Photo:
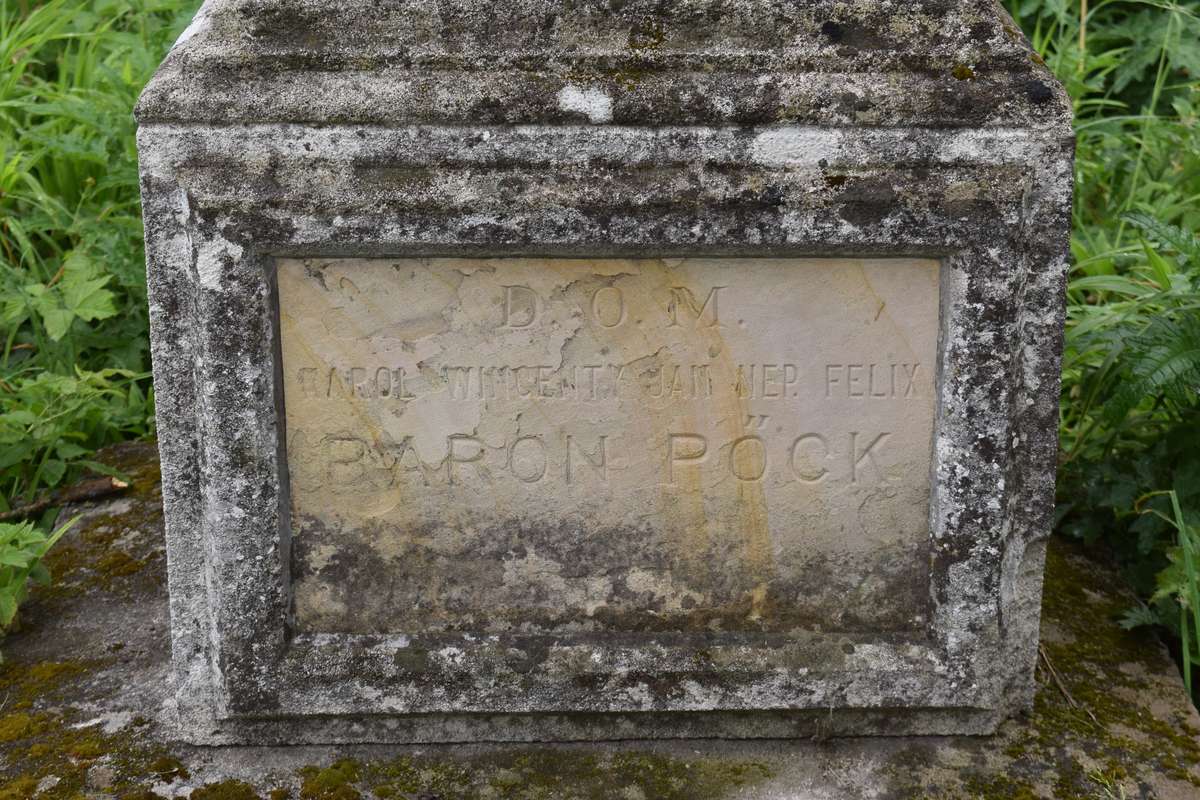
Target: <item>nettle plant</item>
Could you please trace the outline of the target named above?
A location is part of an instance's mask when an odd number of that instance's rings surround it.
[[[42,559],[49,550],[77,521],[75,517],[49,534],[29,523],[0,523],[0,638],[15,626],[20,603],[26,598],[30,583],[48,584],[51,576]]]

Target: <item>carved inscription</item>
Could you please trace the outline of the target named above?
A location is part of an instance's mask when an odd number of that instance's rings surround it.
[[[296,617],[301,628],[387,630],[485,628],[529,616],[543,626],[639,627],[647,619],[714,619],[727,612],[755,628],[796,625],[779,603],[818,608],[827,601],[798,598],[809,576],[854,563],[879,588],[920,575],[926,545],[938,310],[938,264],[923,260],[697,259],[666,260],[460,259],[280,260],[278,270],[288,466],[292,485]],[[456,601],[439,606],[399,579],[418,561]],[[917,624],[923,612],[918,590],[902,610],[879,611]],[[363,573],[352,579],[329,566],[350,558]],[[372,583],[381,597],[366,597],[361,590]]]

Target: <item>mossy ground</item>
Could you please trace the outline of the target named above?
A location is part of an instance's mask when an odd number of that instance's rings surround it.
[[[155,466],[145,447],[120,450],[134,483],[123,513],[87,516],[56,560],[58,586],[36,593],[26,632],[14,638],[10,660],[0,667],[0,800],[72,800],[91,795],[127,800],[148,800],[192,786],[191,800],[379,800],[427,798],[474,800],[561,798],[631,800],[719,798],[778,779],[789,763],[775,751],[758,758],[752,748],[724,757],[719,749],[624,747],[508,747],[491,751],[429,750],[416,754],[398,747],[379,757],[329,748],[312,765],[284,759],[263,776],[223,774],[203,751],[166,743],[157,722],[134,715],[106,734],[103,724],[87,725],[112,691],[113,673],[124,660],[141,658],[152,665],[166,656],[146,652],[163,634],[107,632],[104,646],[81,645],[55,626],[65,616],[109,601],[135,615],[150,602],[162,602],[161,516]],[[1043,649],[1035,707],[1027,718],[1008,722],[995,738],[903,740],[888,744],[889,767],[878,777],[891,785],[884,797],[1027,799],[1036,797],[1071,798],[1152,797],[1163,781],[1200,797],[1200,734],[1186,715],[1185,699],[1168,657],[1150,632],[1126,631],[1114,623],[1133,601],[1114,588],[1111,574],[1084,558],[1075,546],[1056,541],[1049,554],[1044,605]],[[817,759],[820,747],[797,742],[795,759]],[[101,564],[140,563],[139,569],[104,569]],[[104,562],[104,554],[117,552],[127,555]]]
[[[160,530],[162,523],[160,474],[152,443],[130,443],[105,450],[101,457],[130,481],[129,488],[114,498],[119,502],[115,512],[89,514],[50,552],[46,562],[54,578],[53,584],[37,593],[37,599],[50,607],[91,590],[127,593],[146,587],[137,577],[161,586],[165,579],[165,557],[161,541],[129,540],[131,532]]]
[[[143,786],[159,780],[170,781],[187,775],[182,763],[167,752],[166,746],[143,734],[150,722],[136,718],[116,734],[105,734],[101,724],[76,727],[88,719],[65,703],[81,681],[106,665],[103,660],[83,662],[39,662],[32,664],[6,663],[0,671],[0,698],[6,698],[0,709],[0,800],[28,800],[45,778],[51,780],[36,797],[50,800],[79,798],[86,789],[100,790],[122,800],[141,800]]]
[[[1200,795],[1200,733],[1187,714],[1186,697],[1178,681],[1171,678],[1174,667],[1156,637],[1147,630],[1125,630],[1116,623],[1134,602],[1132,596],[1113,588],[1113,575],[1090,560],[1077,544],[1055,539],[1048,550],[1043,603],[1043,635],[1034,708],[1026,718],[1007,722],[994,738],[975,745],[975,762],[947,780],[944,765],[921,768],[929,752],[908,753],[894,763],[892,772],[903,790],[899,796],[1018,800],[1048,796],[1060,800],[1099,800],[1110,797],[1156,797],[1155,793],[1142,794],[1151,777],[1174,781],[1181,796]]]
[[[1185,718],[1183,705],[1168,720],[1147,711],[1147,705],[1153,701],[1180,702],[1178,685],[1151,679],[1171,672],[1172,665],[1154,634],[1145,629],[1129,631],[1120,627],[1116,621],[1134,604],[1127,594],[1095,591],[1096,573],[1073,547],[1061,543],[1050,549],[1043,603],[1044,617],[1059,635],[1043,636],[1041,670],[1054,672],[1038,693],[1030,727],[1013,745],[1026,747],[1028,753],[1044,755],[1066,749],[1077,749],[1079,771],[1063,778],[1055,793],[1063,798],[1094,797],[1096,781],[1086,774],[1098,770],[1114,782],[1134,784],[1139,773],[1150,770],[1195,787],[1200,797],[1200,731]]]

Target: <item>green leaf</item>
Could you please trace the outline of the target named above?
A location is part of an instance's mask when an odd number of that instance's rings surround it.
[[[1127,610],[1122,616],[1118,623],[1123,629],[1130,630],[1138,627],[1158,625],[1160,621],[1158,617],[1150,607],[1143,605],[1139,605]]]
[[[42,586],[48,586],[51,582],[51,574],[43,562],[39,561],[32,566],[29,575],[29,579],[35,583]]]
[[[57,529],[46,539],[44,544],[43,553],[49,550],[55,544],[78,522],[82,515],[76,515]]]
[[[27,553],[11,548],[6,548],[0,551],[0,565],[14,567],[18,569],[25,569],[29,564],[33,557]]]
[[[4,416],[5,422],[9,422],[15,425],[30,426],[37,423],[39,418],[32,412],[25,409],[18,408],[7,412]]]
[[[76,316],[69,309],[49,307],[39,309],[47,334],[53,341],[60,341],[68,332]]]
[[[3,303],[0,307],[0,322],[9,327],[16,327],[26,320],[29,314],[28,302],[22,296],[15,292],[10,292],[4,296]]]
[[[81,459],[76,462],[77,465],[85,468],[99,475],[114,477],[126,483],[132,483],[132,479],[128,474],[108,465],[89,459]]]
[[[1151,249],[1148,243],[1143,242],[1143,249],[1154,276],[1155,281],[1159,288],[1163,290],[1170,289],[1172,285],[1171,278],[1172,273],[1175,271],[1158,253]]]
[[[56,454],[60,459],[67,460],[72,460],[89,453],[88,449],[69,441],[63,441],[58,443],[55,449]]]
[[[1070,291],[1105,291],[1134,296],[1145,296],[1154,294],[1154,289],[1127,276],[1107,275],[1084,276],[1070,282]]]
[[[1144,402],[1162,396],[1182,404],[1196,401],[1196,387],[1200,386],[1200,312],[1192,312],[1171,317],[1161,316],[1154,319],[1140,332],[1129,338],[1126,350],[1122,355],[1123,378],[1116,390],[1103,406],[1103,421],[1110,427],[1115,427],[1125,419],[1130,412]]]
[[[1200,262],[1200,236],[1173,225],[1167,224],[1152,216],[1141,212],[1130,212],[1122,215],[1122,219],[1136,227],[1146,234],[1169,246],[1186,259],[1196,262]]]
[[[58,485],[64,477],[66,470],[66,463],[58,459],[47,459],[43,464],[41,470],[41,480],[47,486],[52,487]]]
[[[69,284],[64,283],[64,298],[66,305],[74,315],[86,321],[93,321],[110,317],[116,313],[113,293],[103,287],[109,282],[108,276]]]
[[[15,618],[17,610],[16,598],[6,593],[0,587],[0,630],[9,627]]]

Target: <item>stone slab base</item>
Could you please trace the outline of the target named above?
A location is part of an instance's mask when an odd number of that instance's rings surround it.
[[[1195,798],[1200,796],[1200,720],[1185,696],[1177,670],[1160,643],[1149,632],[1125,632],[1114,622],[1132,602],[1111,571],[1056,540],[1048,562],[1038,694],[1032,715],[1005,723],[994,737],[827,738],[815,721],[794,730],[805,738],[749,740],[625,741],[584,744],[194,747],[174,742],[168,645],[168,609],[157,463],[153,446],[135,445],[113,449],[107,459],[135,477],[130,494],[81,509],[85,516],[51,558],[56,584],[38,592],[22,612],[21,629],[0,643],[6,661],[0,669],[0,800],[71,798],[234,800],[301,798],[644,798],[656,800],[675,798]]]

